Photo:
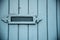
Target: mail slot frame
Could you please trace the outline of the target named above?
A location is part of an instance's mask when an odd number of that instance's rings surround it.
[[[31,15],[9,15],[8,22],[10,24],[35,24],[36,18],[35,16]],[[22,17],[26,16],[24,17],[33,17],[33,21],[27,22],[29,21],[23,22],[19,21],[21,22],[13,22],[11,21],[11,17],[18,17],[17,16]]]

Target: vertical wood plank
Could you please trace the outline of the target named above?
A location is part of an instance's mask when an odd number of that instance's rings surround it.
[[[32,15],[36,16],[37,14],[37,0],[29,0],[29,14]]]
[[[10,15],[11,13],[18,14],[18,0],[10,0]]]
[[[27,32],[28,34],[27,29],[27,25],[19,25],[19,40],[27,40]]]
[[[29,40],[37,40],[37,25],[29,25]]]
[[[23,15],[27,15],[28,13],[28,0],[20,0],[20,14]]]
[[[9,40],[18,40],[18,25],[9,25]],[[18,14],[18,0],[10,0],[10,14]]]
[[[51,40],[57,40],[57,36],[56,25],[56,0],[48,0],[48,39]]]
[[[16,30],[18,30],[17,26],[18,28],[18,25],[9,25],[9,40],[18,40],[18,31]]]
[[[3,22],[3,21],[0,20],[0,40],[8,40],[8,24]],[[0,6],[0,11],[1,9],[0,14],[0,18],[5,17],[8,15],[8,0],[2,0],[4,1],[0,0],[3,2],[1,2],[2,4]]]
[[[31,15],[36,16],[37,14],[37,0],[29,0],[29,15]],[[35,25],[29,25],[29,40],[37,40],[37,24]]]
[[[38,36],[39,34],[38,38],[39,36],[38,40],[47,40],[47,30],[46,19],[46,15],[47,17],[46,12],[46,0],[38,0],[38,17],[41,21],[42,20],[38,25]]]
[[[27,40],[28,38],[28,28],[27,27],[29,26],[25,25],[19,25],[19,40]],[[28,14],[28,0],[20,0],[20,13],[21,15],[25,15]]]

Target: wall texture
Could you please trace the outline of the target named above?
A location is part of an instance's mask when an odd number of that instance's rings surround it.
[[[59,22],[60,18],[60,13],[59,15],[60,8],[58,7],[60,7],[59,3],[60,1],[58,0],[0,0],[1,1],[0,4],[1,5],[0,10],[1,10],[0,13],[0,19],[3,17],[8,16],[10,14],[16,14],[29,15],[37,15],[39,19],[43,20],[38,24],[34,25],[9,25],[8,23],[4,23],[4,22],[0,20],[0,40],[59,40],[60,34],[59,30],[60,32],[60,26],[59,28],[60,24],[60,20]]]

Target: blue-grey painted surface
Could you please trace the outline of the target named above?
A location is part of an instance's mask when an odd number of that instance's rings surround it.
[[[57,3],[57,17],[58,21],[57,19],[58,30],[57,28],[58,32],[57,30],[58,34],[58,40],[60,40],[60,0],[58,0]]]
[[[57,40],[57,36],[56,27],[56,0],[48,0],[48,37],[49,35],[48,39],[51,40]]]
[[[1,21],[0,24],[0,40],[8,40],[8,24],[5,23],[0,20]],[[0,11],[1,9],[0,15],[1,19],[4,15],[4,17],[8,15],[8,0],[1,0],[2,2],[0,8],[1,8]]]
[[[29,15],[37,15],[38,19],[41,19],[42,21],[38,23],[40,24],[32,25],[9,25],[8,23],[4,23],[4,22],[0,20],[0,40],[55,40],[59,40],[60,34],[59,30],[60,32],[60,26],[59,28],[60,24],[60,20],[59,22],[60,18],[60,13],[59,15],[60,11],[59,5],[60,7],[59,3],[60,1],[58,0],[3,0],[1,4],[0,11],[1,9],[0,14],[0,19],[3,17],[8,16],[10,14],[16,14]],[[57,38],[58,38],[59,39],[57,39]]]

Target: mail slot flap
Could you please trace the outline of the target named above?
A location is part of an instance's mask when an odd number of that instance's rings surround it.
[[[28,17],[24,16],[12,16],[11,19],[12,22],[26,22],[33,21],[33,17],[29,17],[28,15]]]

